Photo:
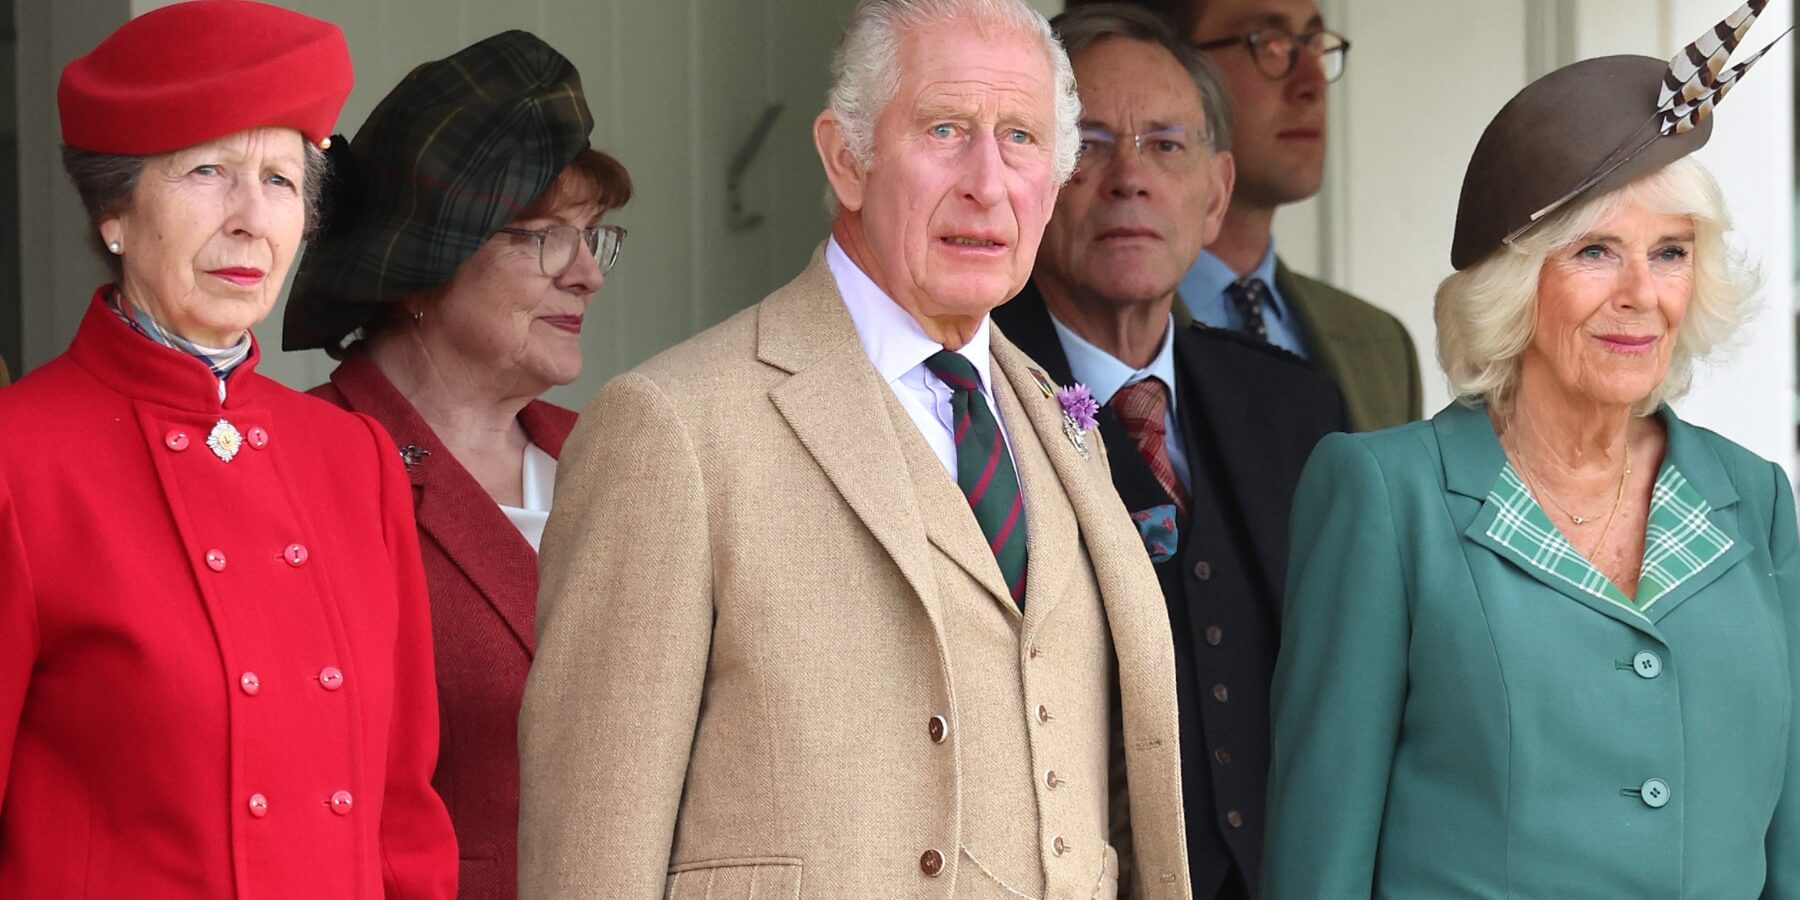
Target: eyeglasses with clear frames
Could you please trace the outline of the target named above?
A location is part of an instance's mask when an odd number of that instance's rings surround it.
[[[1283,80],[1296,68],[1302,49],[1319,59],[1326,83],[1336,82],[1344,73],[1350,42],[1341,35],[1323,29],[1310,31],[1297,35],[1281,27],[1270,26],[1249,33],[1193,44],[1196,49],[1213,50],[1242,45],[1249,51],[1259,72],[1270,80]]]
[[[1204,150],[1210,147],[1210,139],[1202,130],[1183,126],[1170,126],[1151,131],[1128,134],[1117,134],[1105,128],[1084,126],[1079,131],[1078,170],[1104,168],[1117,158],[1121,144],[1129,144],[1141,160],[1168,173],[1177,174],[1190,170],[1205,155]]]
[[[543,228],[531,229],[503,227],[496,230],[500,233],[532,238],[538,243],[540,270],[549,278],[559,278],[575,264],[579,247],[584,244],[603,274],[609,272],[616,264],[627,230],[617,225],[600,225],[592,228],[580,229],[564,224],[555,224]]]

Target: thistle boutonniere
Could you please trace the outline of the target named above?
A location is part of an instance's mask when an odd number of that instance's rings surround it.
[[[1075,383],[1055,390],[1055,397],[1062,408],[1064,433],[1084,460],[1090,456],[1086,442],[1086,435],[1096,427],[1096,417],[1099,407],[1086,384]]]

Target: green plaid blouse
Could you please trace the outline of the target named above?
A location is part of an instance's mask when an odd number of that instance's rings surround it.
[[[1551,522],[1509,462],[1502,469],[1487,498],[1498,510],[1487,531],[1489,537],[1513,549],[1527,562],[1551,576],[1649,622],[1647,613],[1660,599],[1733,547],[1733,540],[1709,521],[1712,509],[1681,473],[1665,461],[1653,488],[1637,597],[1630,599],[1576,549]]]

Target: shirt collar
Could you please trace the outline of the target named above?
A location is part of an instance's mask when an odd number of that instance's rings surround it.
[[[1086,385],[1095,401],[1104,407],[1122,387],[1153,377],[1161,381],[1167,389],[1171,414],[1176,408],[1176,383],[1173,359],[1173,315],[1169,317],[1161,347],[1153,360],[1142,369],[1135,369],[1089,341],[1068,327],[1052,313],[1050,318],[1069,363],[1071,372],[1075,380]]]
[[[1226,288],[1240,278],[1235,271],[1210,251],[1203,250],[1181,284],[1182,295],[1192,311],[1201,303],[1222,303]],[[1268,309],[1279,319],[1287,319],[1286,303],[1275,286],[1276,249],[1272,238],[1265,254],[1254,269],[1243,278],[1261,280],[1268,286],[1271,299]]]
[[[945,348],[929,336],[911,314],[897,304],[852,261],[834,238],[829,238],[825,250],[825,258],[867,356],[884,381],[891,384],[922,365],[931,355]],[[956,352],[973,364],[980,377],[984,393],[991,394],[990,361],[990,321],[985,315],[971,340]]]

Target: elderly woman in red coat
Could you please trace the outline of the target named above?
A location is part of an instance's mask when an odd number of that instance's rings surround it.
[[[412,487],[434,625],[443,745],[434,781],[449,810],[461,848],[460,893],[466,900],[505,900],[515,896],[519,785],[517,720],[534,644],[538,544],[552,499],[556,466],[576,413],[537,399],[550,387],[572,382],[582,369],[581,335],[587,306],[617,257],[624,229],[600,223],[604,214],[628,201],[631,183],[619,162],[587,146],[593,122],[574,66],[536,36],[511,30],[415,69],[377,105],[352,142],[333,143],[335,188],[329,195],[323,235],[309,244],[288,303],[283,340],[287,349],[325,348],[343,362],[313,394],[380,421],[400,445]]]
[[[455,894],[455,839],[431,782],[438,735],[428,610],[407,479],[394,444],[378,425],[257,375],[259,352],[249,330],[269,312],[300,243],[325,162],[319,150],[352,84],[347,48],[336,26],[248,0],[197,0],[162,8],[129,22],[65,70],[59,92],[65,164],[81,194],[114,281],[95,291],[71,348],[0,393],[0,891],[0,897],[446,898]]]

